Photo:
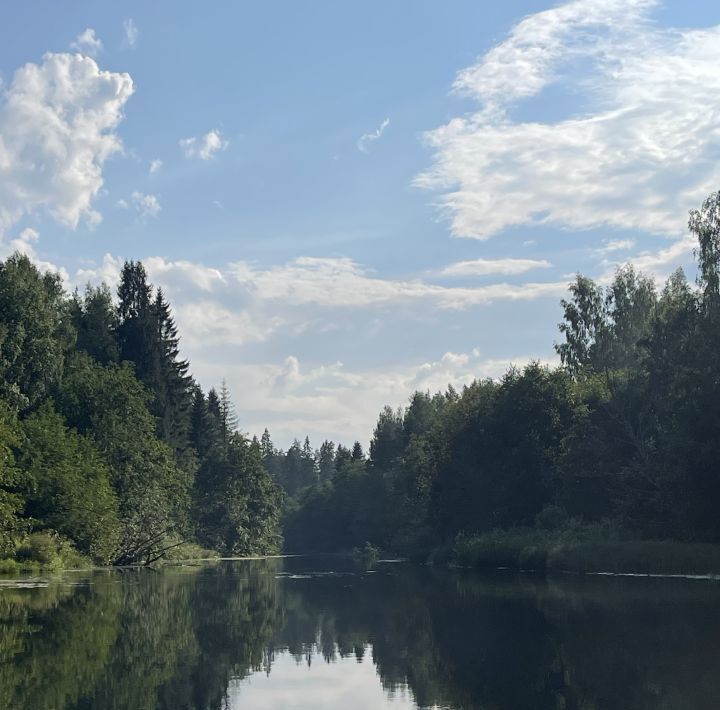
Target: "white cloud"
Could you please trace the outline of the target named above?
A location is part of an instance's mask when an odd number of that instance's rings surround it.
[[[184,260],[170,261],[162,257],[147,257],[143,262],[152,278],[160,280],[165,284],[171,283],[179,289],[187,288],[187,284],[191,284],[199,290],[205,292],[211,292],[221,289],[227,285],[227,281],[220,270],[200,264]]]
[[[405,281],[379,278],[368,274],[353,260],[346,258],[319,258],[301,257],[281,266],[259,269],[246,262],[238,262],[230,265],[228,272],[258,299],[282,301],[296,305],[319,305],[329,308],[355,308],[421,300],[430,302],[441,308],[457,309],[501,299],[526,300],[564,294],[568,285],[564,282],[528,283],[519,285],[500,283],[476,287],[447,287],[416,280]]]
[[[125,44],[130,48],[136,48],[139,34],[139,30],[133,19],[130,18],[123,21],[123,27],[125,34]]]
[[[636,243],[634,239],[627,239],[623,240],[611,240],[604,243],[601,247],[597,249],[598,253],[605,254],[617,251],[626,251],[632,249]]]
[[[73,280],[75,286],[81,288],[90,283],[96,285],[104,282],[113,289],[118,285],[121,270],[124,262],[123,258],[106,253],[101,264],[95,267],[79,268]]]
[[[210,345],[231,346],[264,341],[283,324],[283,319],[277,316],[269,318],[258,318],[247,310],[234,310],[211,300],[201,300],[196,302],[180,303],[174,307],[177,323],[183,335],[183,343],[200,348]]]
[[[132,192],[132,202],[135,208],[138,212],[141,218],[155,217],[161,212],[161,206],[157,197],[152,194],[144,194],[138,191]]]
[[[456,118],[426,135],[436,155],[433,167],[415,179],[417,185],[444,191],[440,204],[451,220],[455,236],[485,239],[510,226],[550,224],[576,230],[605,226],[671,235],[682,233],[688,209],[698,204],[720,181],[720,26],[693,30],[662,29],[650,21],[650,10],[658,4],[653,0],[576,0],[528,17],[514,27],[507,38],[458,75],[454,89],[479,101],[480,109],[472,115]],[[520,122],[513,119],[514,104],[532,98],[542,99],[542,91],[552,84],[583,108],[555,121]]]
[[[102,48],[102,42],[96,37],[94,29],[90,28],[86,28],[83,32],[78,35],[75,40],[71,43],[70,47],[90,57],[96,57]]]
[[[68,272],[65,268],[60,267],[53,263],[40,258],[37,251],[37,245],[39,238],[39,234],[35,229],[29,228],[24,228],[17,237],[11,240],[6,244],[0,241],[0,257],[4,258],[15,252],[18,252],[28,257],[39,270],[46,271],[50,271],[59,274],[65,287],[68,288],[70,284]]]
[[[307,433],[316,445],[321,438],[328,437],[347,444],[357,439],[366,444],[382,406],[396,407],[406,404],[413,391],[445,391],[449,383],[458,390],[476,379],[499,378],[511,365],[522,366],[534,359],[526,356],[504,359],[484,358],[477,349],[467,353],[447,352],[433,360],[398,363],[381,368],[349,369],[341,362],[322,363],[306,366],[294,355],[287,356],[282,363],[240,364],[231,361],[222,367],[232,392],[243,392],[241,411],[242,429],[259,434],[267,425],[276,441],[289,442],[294,437]],[[213,383],[217,381],[217,364],[195,356],[193,366],[201,380]]]
[[[687,264],[691,261],[693,250],[697,245],[697,241],[694,236],[688,235],[674,242],[668,246],[655,252],[646,250],[634,255],[629,256],[621,260],[615,260],[605,259],[602,265],[607,269],[597,280],[606,283],[612,279],[615,269],[626,263],[630,263],[639,271],[646,275],[654,277],[658,282],[667,278],[671,272],[681,264]]]
[[[153,159],[150,163],[149,169],[149,173],[152,174],[159,172],[163,165],[163,161],[160,159]]]
[[[523,365],[530,357],[494,358],[482,356],[478,350],[438,352],[435,358],[404,360],[379,367],[347,366],[340,361],[311,362],[292,352],[299,333],[311,334],[314,341],[333,333],[335,323],[348,323],[347,311],[369,317],[368,328],[373,329],[372,309],[408,305],[424,318],[430,310],[467,307],[498,299],[527,299],[564,294],[566,284],[494,284],[478,288],[447,288],[420,281],[402,281],[372,277],[350,259],[301,258],[280,266],[261,268],[244,263],[217,268],[185,260],[174,261],[158,256],[143,259],[150,281],[166,291],[182,336],[183,355],[192,361],[193,374],[207,390],[225,375],[232,391],[243,394],[239,403],[243,429],[256,433],[268,425],[276,440],[285,443],[306,432],[316,439],[327,436],[346,442],[368,437],[381,406],[403,404],[414,390],[444,390],[449,383],[458,388],[476,378],[500,376],[511,363]],[[104,281],[115,289],[123,259],[106,253],[101,265],[81,267],[72,280],[73,287]],[[369,330],[354,327],[356,337],[365,337]],[[29,232],[25,241],[32,245],[33,237]],[[277,353],[287,348],[286,355],[279,359]]]
[[[224,139],[219,130],[213,129],[203,136],[186,138],[179,141],[179,144],[186,158],[197,158],[203,160],[210,160],[214,158],[217,153],[226,149],[229,145],[229,141]]]
[[[40,64],[29,63],[17,70],[9,87],[0,98],[0,234],[26,215],[37,212],[47,212],[58,222],[74,229],[82,219],[92,227],[101,220],[101,215],[92,208],[92,201],[103,186],[103,163],[114,153],[122,149],[122,144],[115,130],[122,119],[122,109],[133,92],[133,83],[129,74],[101,71],[93,59],[77,54],[46,54]]]
[[[383,134],[390,122],[390,118],[385,118],[376,130],[362,135],[359,139],[357,145],[358,149],[362,152],[367,152],[371,144],[379,139]]]
[[[448,265],[438,272],[439,276],[455,277],[470,276],[481,276],[497,274],[508,275],[521,274],[537,268],[548,268],[552,266],[550,262],[546,260],[504,258],[506,259],[480,259],[463,261]]]

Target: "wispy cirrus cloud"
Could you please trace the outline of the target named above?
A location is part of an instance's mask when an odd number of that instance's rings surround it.
[[[125,36],[124,38],[124,42],[127,47],[131,49],[136,48],[139,36],[139,30],[135,22],[131,17],[123,21],[123,28]]]
[[[525,18],[513,28],[505,39],[457,76],[454,90],[476,100],[480,107],[474,114],[458,117],[427,134],[427,141],[434,151],[434,165],[414,180],[417,185],[442,191],[441,206],[450,219],[454,236],[485,239],[511,226],[547,224],[578,230],[605,226],[670,235],[682,234],[687,212],[720,182],[720,27],[694,30],[660,28],[651,21],[656,0],[575,0]],[[514,107],[523,102],[540,99],[550,85],[575,97],[576,108],[557,120],[521,121],[514,119]]]
[[[364,134],[358,139],[357,146],[361,152],[367,152],[372,144],[381,138],[386,129],[390,123],[390,119],[386,117],[375,130]]]

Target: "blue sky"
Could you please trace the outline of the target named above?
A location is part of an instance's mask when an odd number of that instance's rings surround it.
[[[281,445],[309,433],[312,440],[367,441],[380,406],[404,404],[412,390],[457,386],[533,359],[552,362],[560,297],[577,270],[604,281],[626,260],[661,280],[679,264],[693,274],[692,245],[686,234],[687,211],[720,185],[720,6],[702,1],[576,0],[569,2],[407,2],[284,2],[192,3],[7,3],[0,11],[0,250],[24,250],[42,267],[60,270],[69,288],[103,280],[114,285],[123,258],[141,259],[170,296],[195,376],[206,389],[227,377],[244,430],[258,434],[266,425]]]

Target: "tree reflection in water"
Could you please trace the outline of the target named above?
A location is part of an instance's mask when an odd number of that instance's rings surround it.
[[[297,662],[294,707],[317,708],[324,680],[378,683],[375,673],[359,676],[348,663],[374,664],[386,695],[413,700],[419,707],[538,709],[716,708],[720,687],[720,586],[706,581],[480,575],[399,564],[380,564],[375,571],[362,572],[340,558],[292,558],[223,563],[211,566],[65,575],[36,588],[0,586],[0,708],[165,709],[221,710],[235,697],[291,658]],[[274,687],[286,677],[277,672]]]

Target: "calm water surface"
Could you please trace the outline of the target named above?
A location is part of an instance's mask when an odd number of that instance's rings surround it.
[[[510,574],[483,575],[431,569],[400,563],[381,563],[367,572],[340,558],[294,558],[220,563],[212,566],[65,574],[51,579],[0,581],[0,708],[41,710],[86,709],[301,709],[450,708],[499,710],[702,709],[720,708],[720,583],[711,581],[559,577],[548,578]]]

